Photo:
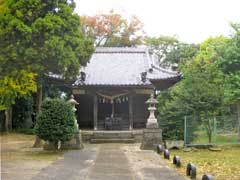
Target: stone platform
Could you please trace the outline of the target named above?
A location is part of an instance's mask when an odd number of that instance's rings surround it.
[[[151,150],[156,148],[154,147],[158,145],[156,144],[162,144],[162,130],[158,128],[154,128],[156,129],[144,129],[143,133],[143,137],[141,147],[139,148],[144,149]]]
[[[127,130],[129,131],[123,130],[125,131],[120,130],[108,131],[110,130],[102,131],[86,130],[82,130],[82,136],[83,142],[98,143],[132,143],[141,142],[142,140],[143,133],[143,129],[137,129],[135,130]]]

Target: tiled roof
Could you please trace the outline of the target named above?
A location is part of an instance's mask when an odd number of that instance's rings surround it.
[[[98,47],[93,54],[89,62],[85,67],[81,68],[81,72],[85,72],[86,76],[85,80],[83,81],[80,76],[74,84],[74,86],[92,85],[95,86],[101,85],[118,86],[146,85],[147,86],[151,85],[150,80],[155,79],[169,79],[180,76],[175,72],[168,71],[164,69],[160,68],[154,66],[151,57],[153,56],[149,56],[147,48],[128,48]],[[142,81],[141,75],[143,72],[147,72],[147,77],[146,81]]]

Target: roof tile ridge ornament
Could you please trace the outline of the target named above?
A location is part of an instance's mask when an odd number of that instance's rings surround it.
[[[167,73],[173,75],[180,75],[182,74],[176,71],[174,71],[168,70],[160,66],[158,66],[156,65],[154,59],[153,61],[153,57],[149,57],[151,58],[151,68],[149,68],[149,73],[150,71],[150,70],[155,69],[159,70],[165,73]],[[148,48],[149,52],[148,50],[148,55],[150,51],[150,48]],[[152,54],[155,54],[153,51]]]

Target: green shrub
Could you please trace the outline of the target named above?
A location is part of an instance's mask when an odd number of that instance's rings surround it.
[[[35,128],[35,132],[37,136],[44,140],[54,144],[56,145],[59,141],[64,142],[69,140],[73,137],[74,133],[78,130],[75,124],[75,115],[73,111],[72,106],[67,102],[63,100],[59,99],[48,99],[43,102],[43,103],[41,111],[37,117],[36,125]]]

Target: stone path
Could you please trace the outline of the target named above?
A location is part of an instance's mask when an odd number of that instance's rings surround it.
[[[139,150],[139,144],[101,144],[99,145],[89,146],[80,151],[76,150],[72,151],[68,151],[64,156],[64,159],[59,160],[55,162],[50,166],[42,170],[38,175],[33,178],[33,180],[101,180],[169,180],[186,180],[179,175],[173,170],[165,166],[162,159],[155,152],[151,151],[143,151]]]
[[[172,169],[166,166],[163,159],[155,152],[151,150],[141,150],[139,149],[140,145],[134,144],[129,144],[128,146],[124,145],[121,147],[122,149],[125,153],[127,157],[132,170],[136,175],[135,176],[137,180],[186,180],[186,179],[178,174]]]

